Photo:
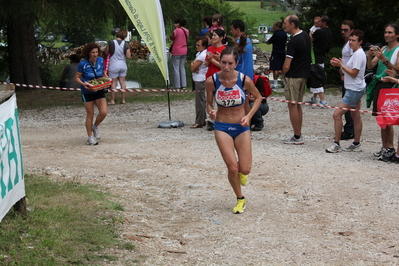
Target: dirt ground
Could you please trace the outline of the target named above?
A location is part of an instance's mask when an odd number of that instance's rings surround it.
[[[382,162],[375,159],[372,153],[380,149],[380,130],[371,114],[362,114],[364,125],[362,140],[363,152],[330,154],[324,151],[332,143],[333,135],[332,109],[314,109],[304,105],[304,131],[305,145],[296,146],[283,144],[282,140],[293,135],[286,104],[269,100],[270,111],[265,117],[265,128],[260,132],[252,132],[253,165],[248,184],[242,189],[247,201],[246,212],[240,215],[231,213],[236,200],[227,178],[226,169],[214,139],[213,133],[204,129],[189,129],[194,120],[194,101],[179,101],[171,103],[172,120],[184,121],[185,127],[169,129],[157,128],[158,123],[169,119],[167,103],[117,105],[109,107],[109,115],[100,127],[101,139],[98,146],[85,146],[84,109],[67,107],[19,112],[25,173],[45,174],[55,178],[100,185],[104,190],[118,196],[116,200],[124,206],[121,237],[137,246],[133,251],[110,250],[120,259],[115,262],[104,262],[104,265],[135,265],[134,260],[138,260],[140,265],[399,265],[399,218],[398,214],[399,184],[399,165]],[[336,106],[340,97],[329,95],[327,99],[330,105]],[[350,145],[350,141],[343,141],[342,146]]]

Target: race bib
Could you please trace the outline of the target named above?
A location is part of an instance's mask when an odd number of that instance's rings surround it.
[[[240,90],[241,89],[235,88],[232,89],[227,91],[223,90],[218,90],[215,99],[216,97],[216,100],[217,104],[222,106],[229,107],[243,104]]]

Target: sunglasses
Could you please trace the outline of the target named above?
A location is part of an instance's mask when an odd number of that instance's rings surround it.
[[[342,31],[345,32],[349,31],[349,29],[348,29],[340,29],[341,33]]]

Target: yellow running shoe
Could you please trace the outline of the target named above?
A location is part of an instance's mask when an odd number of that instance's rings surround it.
[[[244,186],[247,184],[247,178],[248,176],[243,174],[240,172],[238,172],[238,174],[240,179],[240,183],[243,187]]]
[[[233,208],[233,213],[238,214],[239,214],[243,213],[245,208],[246,202],[246,200],[244,199],[237,199],[237,203],[234,209]]]

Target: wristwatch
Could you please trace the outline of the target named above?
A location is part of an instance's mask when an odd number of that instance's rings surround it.
[[[383,61],[384,66],[385,65],[388,65],[389,61],[387,60]]]

